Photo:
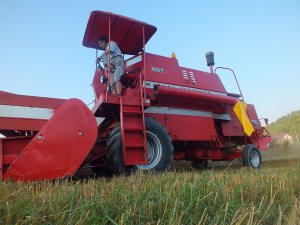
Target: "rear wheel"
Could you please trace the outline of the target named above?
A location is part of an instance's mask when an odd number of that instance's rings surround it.
[[[196,159],[198,160],[193,160],[192,163],[192,167],[196,169],[207,169],[208,165],[208,160]]]
[[[160,123],[155,120],[151,118],[145,117],[146,128],[146,132],[148,152],[148,164],[144,165],[137,165],[133,167],[124,166],[122,148],[121,131],[120,124],[111,132],[109,139],[107,143],[107,159],[110,167],[114,173],[119,174],[130,173],[136,169],[140,170],[151,171],[157,173],[165,170],[169,168],[171,164],[173,157],[173,151],[174,151],[171,139],[164,127],[162,127]]]
[[[242,160],[243,166],[248,166],[254,169],[258,169],[261,167],[262,159],[260,151],[257,147],[251,144],[249,144],[244,148],[243,153]]]

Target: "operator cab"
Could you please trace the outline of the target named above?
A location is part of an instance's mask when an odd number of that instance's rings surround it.
[[[95,11],[91,12],[82,43],[86,47],[96,49],[96,55],[98,58],[98,50],[101,50],[97,40],[101,36],[107,37],[109,41],[115,41],[123,54],[123,60],[126,54],[125,64],[125,75],[120,79],[125,88],[123,93],[127,94],[138,90],[137,85],[139,84],[141,91],[144,91],[142,87],[146,87],[146,92],[154,94],[154,87],[158,85],[171,87],[177,89],[187,89],[193,91],[212,93],[238,98],[243,98],[242,94],[236,94],[228,93],[219,77],[216,73],[216,69],[228,69],[232,71],[237,82],[234,72],[230,68],[218,67],[213,71],[214,60],[212,51],[206,54],[207,64],[210,68],[210,73],[179,66],[178,60],[172,57],[168,57],[147,53],[145,51],[145,45],[155,33],[157,29],[155,26],[127,17],[103,11]],[[109,84],[110,70],[104,71],[98,68],[96,69],[92,85],[94,90],[96,100],[105,95],[104,102],[108,101],[107,95],[111,95],[107,92],[107,85]],[[106,84],[103,83],[103,78],[106,78]],[[130,94],[127,96],[133,96],[136,94]]]
[[[125,60],[125,72],[126,74],[121,81],[125,87],[133,86],[136,81],[141,68],[143,68],[143,64],[138,70],[135,66],[131,66],[134,59],[138,59],[139,62],[143,62],[145,45],[155,33],[157,29],[155,26],[130,18],[108,12],[100,11],[92,11],[86,29],[82,44],[87,47],[96,49],[98,56],[98,50],[101,50],[98,41],[99,36],[104,36],[108,38],[108,41],[115,41],[118,45],[123,55],[129,55],[129,60]],[[97,68],[96,70],[93,82],[93,86],[95,93],[97,99],[99,96],[103,91],[101,87],[100,79],[104,72]],[[109,78],[109,69],[107,76]],[[130,58],[130,54],[134,56]]]

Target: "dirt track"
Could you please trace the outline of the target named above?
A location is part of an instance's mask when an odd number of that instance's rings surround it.
[[[271,148],[266,151],[262,151],[262,156],[264,161],[285,160],[283,159],[300,159],[300,145],[292,145],[285,149],[283,148],[275,148],[273,149]]]

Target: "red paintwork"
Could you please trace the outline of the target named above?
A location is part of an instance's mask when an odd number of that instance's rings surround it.
[[[32,107],[39,108],[56,109],[66,100],[64,99],[50,98],[44,97],[30,96],[13,94],[8,92],[0,91],[0,105],[21,106]],[[0,130],[7,130],[30,131],[39,131],[43,125],[47,122],[47,120],[41,119],[18,118],[14,118],[2,117],[0,115]]]
[[[146,53],[146,81],[152,81],[162,83],[175,85],[201,89],[206,90],[224,93],[227,93],[221,81],[218,76],[218,75],[205,72],[184,67],[180,67],[177,59],[174,59],[167,57]],[[153,67],[156,68],[164,69],[164,72],[159,72],[153,71]],[[184,79],[183,71],[186,71],[187,76]],[[194,78],[195,82],[191,79]],[[131,69],[133,70],[133,66]]]
[[[120,119],[122,135],[123,153],[123,159],[126,165],[147,164],[147,155],[145,155],[145,151],[147,143],[146,143],[144,135],[145,131],[144,122],[143,124],[144,119],[142,115],[141,110],[139,106],[123,106],[121,98],[121,108]]]
[[[252,124],[254,128],[254,129],[258,130],[263,128],[262,127],[259,121],[259,119],[256,112],[254,105],[250,104],[247,104],[247,109],[246,109],[248,117],[249,117],[250,121],[252,121]]]
[[[158,121],[163,125],[171,136],[172,140],[177,141],[215,141],[215,137],[214,124],[213,118],[209,117],[190,116],[180,115],[170,115],[156,114],[146,113],[146,115],[156,119]]]
[[[156,27],[151,25],[134,19],[119,15],[108,12],[100,11],[92,11],[90,16],[85,33],[82,44],[87,47],[99,49],[98,40],[99,36],[105,36],[109,39],[109,30],[111,30],[111,40],[116,41],[123,54],[135,55],[142,51],[143,45],[143,26],[145,30],[145,42],[146,44],[156,31],[157,29]],[[109,29],[109,22],[111,25],[111,29]]]
[[[198,92],[189,90],[179,89],[163,86],[158,86],[156,94],[158,98],[161,96],[165,97],[174,98],[193,99],[201,101],[211,102],[216,104],[220,104],[222,103],[233,106],[237,101],[238,99],[232,97],[219,95],[202,92]]]
[[[23,136],[19,136],[21,137],[13,137],[2,139],[0,139],[1,143],[2,143],[2,147],[4,151],[3,154],[3,164],[5,165],[9,165],[14,161],[11,161],[11,159],[15,159],[17,155],[19,155],[22,150],[27,146],[30,141],[31,141],[32,137],[28,136],[29,137]]]
[[[174,142],[175,149],[184,147],[185,151],[179,153],[175,151],[174,157],[180,158],[184,157],[193,158],[200,158],[216,160],[233,160],[234,158],[241,157],[241,151],[236,151],[224,153],[221,150],[227,143],[234,142],[238,145],[243,145],[251,143],[259,145],[262,139],[262,129],[260,123],[253,127],[257,130],[252,138],[246,137],[241,124],[232,110],[232,107],[239,101],[242,96],[241,92],[237,94],[227,92],[217,74],[211,68],[211,73],[209,73],[180,66],[177,59],[157,55],[148,53],[139,54],[126,60],[126,64],[125,71],[127,75],[122,80],[123,84],[127,87],[122,98],[122,106],[128,106],[133,104],[127,98],[138,99],[139,92],[144,91],[147,101],[144,108],[155,106],[157,108],[162,107],[165,109],[178,109],[183,115],[171,114],[166,111],[158,112],[145,112],[145,116],[153,117],[162,124],[166,129]],[[122,110],[118,110],[120,101],[116,98],[106,94],[105,90],[105,86],[99,83],[99,72],[96,71],[93,83],[96,97],[96,103],[93,109],[94,115],[106,115],[102,111],[109,111],[112,109],[120,113],[121,121],[124,116]],[[139,161],[138,153],[134,153],[133,155],[124,159],[124,163],[128,165]],[[249,105],[247,112],[251,121],[257,120],[257,116],[253,106]],[[140,72],[144,81],[143,86],[145,90],[135,81],[139,79]],[[134,136],[125,142],[137,143],[139,142],[137,137]],[[140,122],[132,120],[129,121],[132,126],[140,126]],[[126,155],[128,150],[123,146],[123,154]],[[122,128],[123,136],[127,136],[125,128]],[[118,33],[112,29],[112,36]],[[131,85],[127,85],[126,80],[131,81]],[[141,103],[135,102],[134,105],[141,106]],[[192,115],[195,110],[197,115]],[[98,48],[95,42],[95,48]],[[191,152],[189,149],[195,149]],[[116,113],[115,117],[119,117]]]
[[[229,113],[231,117],[231,120],[230,121],[222,122],[222,131],[223,135],[230,137],[233,136],[245,136],[243,128],[240,122],[233,112],[232,108],[228,108],[227,111],[228,115]]]
[[[3,130],[25,130],[36,131],[40,130],[43,125],[47,122],[47,120],[33,119],[27,119],[21,118],[23,119],[17,118],[1,118],[0,116],[0,129]]]
[[[0,162],[2,162],[0,165],[0,179],[3,179],[3,174],[6,170],[9,165],[16,159],[18,155],[28,144],[32,138],[33,137],[15,137],[11,138],[6,138],[0,139]]]
[[[8,116],[7,112],[0,114],[0,132],[7,137],[0,138],[0,178],[27,181],[61,178],[67,176],[72,176],[82,165],[98,169],[106,165],[106,144],[112,130],[120,123],[123,148],[123,160],[125,165],[147,164],[148,156],[145,121],[145,116],[154,118],[164,127],[172,139],[174,148],[174,160],[180,160],[184,159],[191,160],[199,159],[222,160],[231,160],[242,157],[242,145],[253,144],[263,150],[267,149],[271,139],[270,134],[260,125],[254,106],[248,104],[247,111],[248,117],[253,124],[255,131],[250,137],[245,136],[242,126],[232,109],[236,102],[241,100],[242,93],[236,94],[227,92],[218,76],[211,66],[209,73],[180,66],[177,59],[151,54],[145,52],[145,45],[156,31],[156,27],[146,23],[112,13],[100,11],[93,11],[90,16],[82,43],[87,47],[99,49],[98,40],[99,36],[106,36],[110,39],[117,42],[122,52],[134,56],[126,60],[125,74],[121,81],[124,86],[123,97],[108,94],[106,85],[100,83],[100,76],[109,74],[96,69],[92,83],[95,96],[95,104],[91,111],[78,98],[69,100],[20,95],[0,91],[0,106],[7,111],[11,109],[15,110],[17,116]],[[45,113],[44,117],[22,116],[22,109],[32,112],[30,106],[42,114]],[[104,117],[105,119],[98,128],[95,117]]]
[[[23,95],[19,95],[7,92],[1,91],[0,92],[0,104],[7,105],[23,106],[34,107],[44,108],[57,109],[65,100],[66,99],[62,99],[43,97],[31,96]]]
[[[214,123],[213,118],[209,117],[190,116],[176,115],[170,115],[170,121],[169,119],[170,127],[170,132],[172,140],[177,141],[175,140],[190,141],[215,141],[214,130]]]
[[[262,136],[262,135],[258,137],[257,136],[253,137],[252,138],[252,142],[255,143],[256,143],[256,144],[259,148],[259,149],[263,150],[267,150],[272,139],[271,136],[265,135],[267,136]]]
[[[151,117],[158,121],[168,132],[170,136],[173,141],[180,141],[186,143],[187,141],[200,142],[198,141],[207,142],[212,142],[214,143],[218,141],[216,138],[215,132],[214,119],[211,117],[189,116],[183,115],[177,115],[149,113],[145,113],[146,116]]]
[[[99,95],[104,95],[105,93],[105,87],[102,83],[101,85],[100,79],[101,75],[105,74],[101,71],[97,69],[96,70],[94,76],[94,78],[92,84],[95,96],[95,101],[97,101],[97,99],[101,96]]]
[[[97,134],[97,127],[96,120],[90,110],[86,107],[84,103],[76,99],[71,99],[66,101],[65,101],[52,117],[35,136],[32,140],[17,157],[4,174],[4,179],[10,179],[28,181],[46,179],[53,179],[71,175],[75,173],[86,157],[96,140]],[[79,135],[81,131],[83,135]]]

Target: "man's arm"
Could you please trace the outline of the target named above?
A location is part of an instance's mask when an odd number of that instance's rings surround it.
[[[105,69],[106,68],[108,67],[108,57],[105,52],[101,55],[101,56],[97,58],[96,62],[99,63],[100,63],[101,59],[102,61]]]

